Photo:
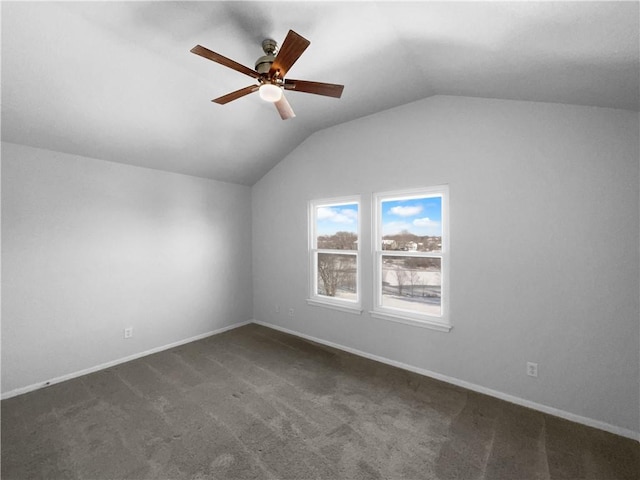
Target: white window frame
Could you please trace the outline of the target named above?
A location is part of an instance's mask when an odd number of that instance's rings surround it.
[[[362,286],[361,251],[362,247],[361,224],[361,208],[362,204],[360,195],[344,197],[310,200],[308,206],[308,227],[309,289],[309,296],[306,302],[310,305],[325,307],[349,313],[362,314]],[[316,214],[319,207],[335,207],[358,204],[357,231],[357,250],[318,249],[317,244],[317,221]],[[318,284],[317,259],[319,253],[356,255],[356,300],[331,297],[318,294]]]
[[[452,328],[449,311],[449,297],[450,293],[449,274],[450,255],[449,240],[449,185],[440,185],[416,189],[377,193],[373,195],[373,234],[372,249],[374,265],[373,294],[373,309],[370,313],[372,317],[447,332]],[[441,316],[436,316],[382,305],[382,259],[383,255],[414,257],[441,258]],[[382,201],[389,201],[428,197],[430,196],[440,196],[442,200],[442,245],[441,252],[415,252],[382,250]]]

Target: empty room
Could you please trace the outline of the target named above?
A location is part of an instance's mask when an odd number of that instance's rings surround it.
[[[302,479],[636,480],[640,469],[640,2],[210,2],[1,2],[1,479]]]

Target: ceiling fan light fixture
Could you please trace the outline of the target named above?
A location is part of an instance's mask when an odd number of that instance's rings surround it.
[[[283,94],[282,90],[279,86],[269,83],[263,83],[259,88],[259,94],[262,99],[268,102],[272,102],[273,103],[278,101],[281,99]]]

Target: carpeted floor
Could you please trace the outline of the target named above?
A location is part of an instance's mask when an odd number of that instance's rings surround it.
[[[76,479],[282,479],[506,479],[585,479],[604,480],[640,478],[640,456],[638,443],[319,345],[254,324],[2,402],[2,479]]]

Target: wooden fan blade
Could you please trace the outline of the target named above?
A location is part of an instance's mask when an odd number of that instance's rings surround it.
[[[260,74],[254,70],[249,68],[230,59],[212,51],[200,45],[197,45],[190,50],[193,53],[240,72],[254,78],[260,78]]]
[[[230,93],[215,99],[211,101],[222,105],[225,104],[259,90],[259,85],[252,85]]]
[[[269,71],[269,77],[271,77],[279,71],[278,76],[280,78],[284,78],[287,72],[311,43],[309,41],[292,30],[290,30],[281,46]]]
[[[283,120],[287,120],[296,116],[286,98],[283,94],[280,100],[273,102],[280,115]]]
[[[325,83],[290,79],[286,79],[284,83],[284,89],[290,90],[327,96],[337,98],[341,97],[344,87],[343,85]]]

